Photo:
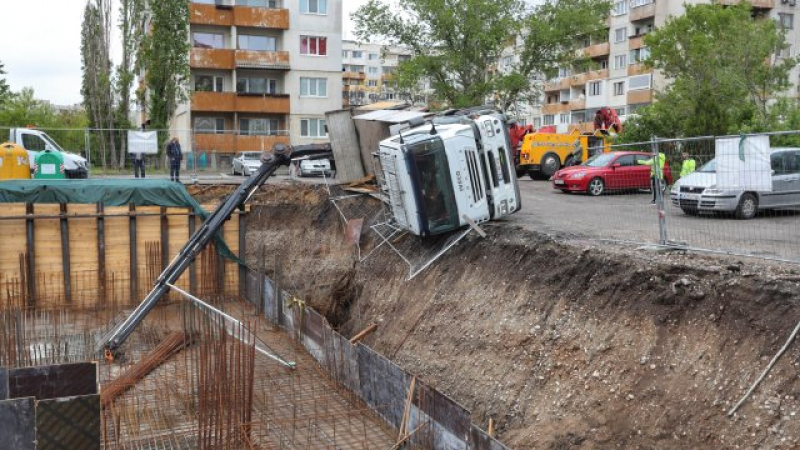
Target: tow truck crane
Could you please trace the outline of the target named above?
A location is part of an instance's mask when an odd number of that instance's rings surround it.
[[[304,156],[324,158],[330,156],[330,152],[321,153],[319,149],[305,149],[292,151],[290,147],[277,143],[271,155],[262,155],[262,166],[248,178],[212,212],[158,278],[153,288],[146,297],[128,317],[110,330],[101,340],[100,344],[105,350],[105,359],[112,360],[116,357],[118,350],[164,295],[168,293],[172,284],[177,280],[214,237],[235,210],[242,207],[262,184],[275,173],[278,167],[290,164],[291,158]]]

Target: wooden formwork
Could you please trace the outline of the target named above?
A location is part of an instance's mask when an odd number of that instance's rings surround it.
[[[149,291],[155,279],[178,253],[194,231],[201,226],[200,218],[189,208],[142,206],[107,207],[91,204],[1,204],[0,209],[0,306],[18,306],[30,308],[51,308],[69,306],[94,309],[108,304],[125,305],[139,302]],[[240,268],[233,262],[224,260],[213,250],[208,250],[200,255],[192,266],[179,280],[177,285],[195,292],[203,286],[217,292],[204,292],[208,295],[239,288]],[[222,235],[232,253],[238,255],[244,236],[246,211],[237,211],[232,219],[225,223]]]

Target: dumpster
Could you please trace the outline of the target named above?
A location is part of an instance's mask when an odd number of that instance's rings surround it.
[[[65,174],[64,159],[61,153],[49,150],[44,150],[37,155],[35,160],[34,179],[66,179]]]
[[[16,144],[8,142],[0,145],[0,180],[25,179],[31,179],[30,165],[28,152],[22,147]]]

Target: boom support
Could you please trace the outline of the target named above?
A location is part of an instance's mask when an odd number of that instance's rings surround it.
[[[247,179],[210,214],[202,225],[183,247],[179,253],[157,279],[153,288],[147,296],[127,318],[113,329],[103,338],[102,343],[106,350],[106,358],[113,358],[114,354],[158,302],[170,289],[169,285],[174,284],[197,256],[211,241],[234,211],[245,203],[251,196],[268,178],[272,176],[279,166],[289,164],[291,160],[291,154],[290,149],[282,145],[277,145],[269,159],[264,161],[258,171]]]

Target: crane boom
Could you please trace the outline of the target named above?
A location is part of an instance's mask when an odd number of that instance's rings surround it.
[[[216,234],[236,209],[243,205],[250,197],[268,178],[272,176],[279,166],[290,164],[292,151],[287,147],[279,144],[274,148],[271,156],[267,159],[262,159],[263,163],[257,172],[248,178],[210,214],[202,225],[182,248],[178,254],[157,279],[153,288],[146,297],[126,319],[113,328],[102,338],[101,343],[106,351],[106,357],[113,359],[115,353],[163,296],[170,290],[169,285],[175,283],[197,256],[212,240]]]

